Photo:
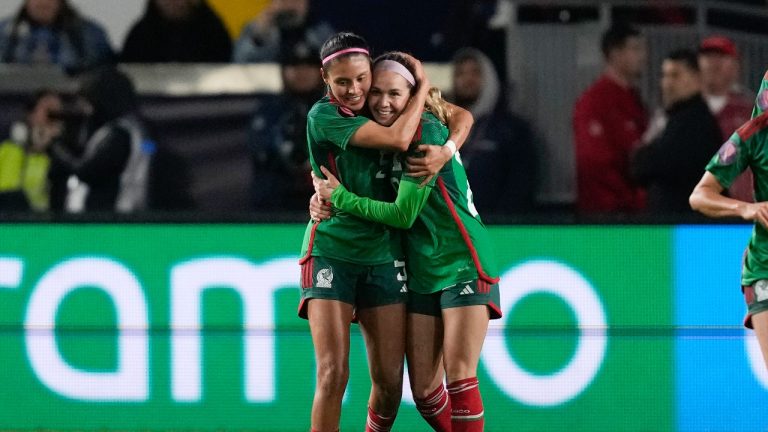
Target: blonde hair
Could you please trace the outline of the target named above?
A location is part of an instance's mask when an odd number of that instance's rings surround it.
[[[442,97],[440,89],[436,87],[430,87],[425,103],[425,109],[437,117],[442,123],[447,124],[451,116],[452,112],[446,101]]]

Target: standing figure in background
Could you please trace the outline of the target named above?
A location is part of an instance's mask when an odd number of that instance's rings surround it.
[[[505,98],[501,95],[499,77],[489,58],[479,50],[465,47],[457,52],[453,60],[453,89],[454,103],[470,111],[475,119],[470,135],[461,152],[461,157],[472,187],[474,204],[483,212],[489,214],[505,214],[528,211],[534,208],[537,181],[538,163],[533,130],[526,121],[510,112]]]
[[[49,187],[48,176],[50,165],[50,160],[46,152],[53,139],[60,135],[62,126],[61,121],[52,117],[63,108],[59,94],[51,90],[41,90],[32,97],[26,108],[26,117],[24,121],[13,124],[11,130],[11,136],[0,144],[0,210],[24,211],[29,210],[43,212],[49,210]]]
[[[192,63],[222,63],[230,61],[232,50],[232,42],[221,19],[208,4],[205,0],[148,0],[145,13],[132,27],[124,43],[121,58],[121,62],[138,63],[158,63],[169,62]]]
[[[740,65],[739,53],[733,41],[723,36],[716,35],[705,38],[701,43],[698,50],[702,82],[702,93],[710,109],[717,119],[723,137],[727,137],[750,119],[754,102],[754,94],[748,91],[739,83]],[[742,201],[753,201],[753,178],[751,170],[747,169],[728,188],[728,195]]]
[[[280,61],[281,52],[303,42],[308,45],[318,47],[334,33],[333,29],[327,22],[309,22],[309,0],[272,0],[267,8],[251,21],[245,25],[234,47],[233,60],[238,63],[252,63],[275,62]]]
[[[319,48],[310,46],[302,41],[281,52],[280,58],[283,89],[282,94],[259,97],[255,113],[250,125],[249,146],[253,156],[253,203],[256,211],[303,211],[306,207],[307,197],[314,193],[311,179],[308,173],[311,169],[309,160],[306,129],[307,115],[312,105],[323,96],[325,87],[321,74],[317,72],[321,65],[317,53]]]
[[[113,62],[114,55],[105,31],[100,25],[83,17],[65,0],[25,0],[16,15],[0,21],[0,61],[7,63],[42,64],[53,64],[61,66],[65,71],[73,73]]]
[[[61,141],[54,142],[49,149],[53,170],[68,177],[65,210],[72,213],[87,211],[114,212],[127,213],[146,210],[151,156],[154,151],[154,144],[150,140],[138,112],[138,98],[132,83],[126,75],[116,69],[110,68],[97,71],[85,77],[79,95],[82,101],[83,113],[87,118],[87,136],[83,148],[72,148]]]
[[[638,212],[645,207],[645,191],[634,183],[630,175],[630,156],[639,144],[648,123],[647,113],[635,86],[646,65],[647,56],[646,42],[637,29],[623,25],[614,25],[604,33],[601,45],[606,64],[603,74],[578,98],[573,111],[573,128],[575,143],[578,193],[576,207],[581,213]]]
[[[690,212],[688,201],[690,191],[699,179],[702,167],[722,143],[722,137],[718,123],[703,98],[701,92],[701,80],[696,52],[688,50],[676,50],[667,55],[662,64],[662,75],[661,79],[662,101],[667,117],[666,125],[657,138],[637,150],[632,160],[632,173],[637,182],[648,188],[648,210],[657,214],[665,214]]]

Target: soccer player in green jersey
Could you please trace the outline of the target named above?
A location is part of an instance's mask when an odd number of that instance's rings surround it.
[[[710,217],[738,217],[756,223],[744,257],[741,280],[742,290],[748,308],[744,323],[745,327],[754,329],[765,361],[768,367],[768,313],[764,313],[768,308],[768,202],[768,121],[768,71],[762,81],[751,119],[732,134],[706,166],[706,172],[691,194],[689,201],[692,208]],[[722,194],[746,168],[751,168],[754,178],[754,188],[755,202],[745,202],[728,197]]]
[[[400,401],[402,386],[403,355],[405,348],[405,304],[407,291],[405,267],[398,234],[382,224],[372,223],[350,214],[339,213],[333,220],[320,223],[309,222],[302,247],[300,316],[308,318],[316,356],[317,380],[311,418],[313,431],[338,431],[342,399],[349,374],[350,324],[354,316],[359,321],[366,345],[372,385],[366,430],[388,431],[394,421]],[[420,62],[412,58],[417,89],[412,100],[397,120],[387,127],[358,114],[364,107],[371,82],[372,72],[368,46],[362,38],[350,33],[339,33],[330,38],[321,48],[322,76],[328,87],[328,95],[316,103],[308,113],[307,128],[310,160],[314,173],[321,175],[320,166],[329,167],[348,189],[362,196],[383,199],[391,195],[387,180],[382,173],[388,169],[383,151],[405,151],[418,127],[429,85]],[[463,117],[451,122],[451,138],[458,143],[463,142],[472,123],[471,113],[461,110]],[[422,164],[422,171],[435,173],[450,158],[450,152],[431,152],[432,159],[438,168]]]
[[[420,187],[421,179],[402,174],[402,155],[392,155],[389,179],[397,188],[397,197],[393,203],[355,194],[339,182],[327,168],[321,168],[327,180],[315,180],[318,193],[340,211],[399,228],[406,228],[405,249],[407,268],[410,274],[406,350],[412,390],[420,413],[436,431],[483,431],[483,407],[476,376],[478,362],[489,319],[500,317],[497,269],[492,256],[487,232],[472,202],[472,194],[460,159],[457,153],[425,187]],[[392,124],[407,105],[416,83],[408,59],[398,53],[387,53],[374,61],[374,79],[368,98],[369,108],[374,119],[382,125]],[[444,142],[449,132],[444,124],[449,110],[437,93],[430,95],[419,129],[413,139],[412,146]],[[444,376],[448,383],[447,391],[443,384]]]

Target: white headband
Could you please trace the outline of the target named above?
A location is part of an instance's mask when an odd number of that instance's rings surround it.
[[[394,72],[400,75],[413,86],[417,85],[415,79],[413,75],[404,65],[399,62],[392,60],[381,60],[376,64],[374,73],[381,70]]]

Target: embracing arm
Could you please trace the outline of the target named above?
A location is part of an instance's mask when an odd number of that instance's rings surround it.
[[[445,142],[453,141],[455,147],[451,148],[451,145],[435,145],[423,144],[418,146],[416,150],[422,156],[416,157],[412,156],[407,158],[408,172],[409,177],[423,178],[422,186],[428,183],[443,167],[453,156],[456,150],[462,147],[468,137],[471,128],[474,122],[472,114],[467,110],[458,106],[445,102],[451,113],[447,126],[449,130],[448,140]],[[432,143],[435,144],[444,144],[442,143]]]
[[[414,64],[417,92],[411,97],[407,106],[393,124],[387,127],[373,122],[369,122],[360,127],[350,138],[350,143],[354,146],[399,152],[407,151],[410,144],[421,120],[421,116],[430,87],[430,83],[424,72],[421,62],[408,55],[410,61]]]
[[[327,180],[319,180],[320,184],[318,192],[321,197],[328,198],[335,208],[365,219],[403,229],[411,227],[428,200],[432,187],[420,187],[417,183],[404,179],[399,184],[397,196],[395,202],[387,202],[361,197],[347,190],[325,167],[320,167]]]
[[[391,126],[383,126],[373,121],[369,121],[362,126],[354,133],[350,139],[350,144],[354,146],[399,152],[407,151],[420,122],[427,90],[426,86],[420,84],[419,89],[409,102],[406,108]]]
[[[449,130],[448,140],[455,142],[457,149],[461,148],[465,142],[474,123],[474,119],[470,111],[448,102],[446,104],[451,112],[451,115],[447,125]]]
[[[421,187],[417,184],[409,181],[401,181],[395,202],[384,202],[358,196],[348,191],[341,185],[333,191],[331,198],[332,205],[340,210],[345,211],[362,218],[392,226],[396,228],[407,229],[411,227],[426,203],[432,188],[428,187]]]
[[[724,188],[713,174],[706,172],[700,181],[695,187],[689,198],[691,208],[702,213],[707,216],[716,218],[737,217],[749,221],[756,221],[765,227],[768,227],[768,203],[764,202],[750,203],[745,202],[731,198],[722,195]]]

